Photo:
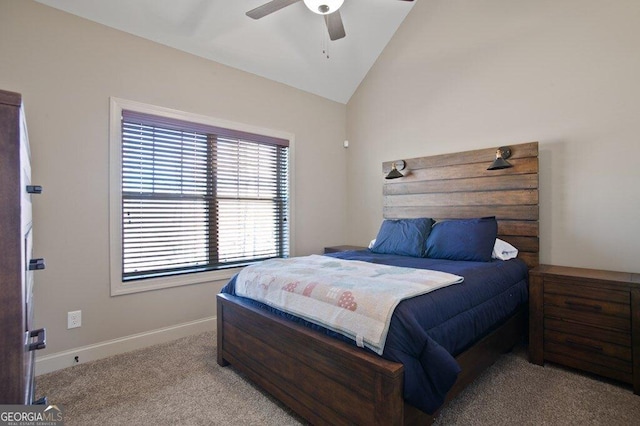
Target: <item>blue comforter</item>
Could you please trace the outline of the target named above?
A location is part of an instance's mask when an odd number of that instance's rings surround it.
[[[455,357],[498,326],[528,300],[527,266],[519,260],[484,262],[468,262],[376,254],[367,250],[333,253],[328,256],[398,266],[437,270],[462,276],[466,279],[462,284],[446,287],[427,294],[402,301],[397,307],[392,318],[383,357],[404,364],[404,397],[407,402],[428,413],[433,413],[441,406],[448,391],[455,382],[460,371]],[[257,302],[252,302],[276,314],[298,322],[341,340],[354,344],[352,340],[301,319],[274,309]],[[222,289],[223,293],[235,294],[235,277]]]

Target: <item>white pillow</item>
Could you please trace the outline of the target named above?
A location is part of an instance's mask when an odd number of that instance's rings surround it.
[[[373,239],[368,246],[369,250],[370,249],[375,245],[376,239]]]
[[[515,247],[505,241],[500,239],[496,239],[493,250],[492,257],[493,259],[508,260],[517,257],[519,251]]]

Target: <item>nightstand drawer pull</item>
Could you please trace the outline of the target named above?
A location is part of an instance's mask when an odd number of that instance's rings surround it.
[[[598,345],[596,345],[586,344],[581,342],[577,342],[571,339],[566,339],[565,341],[567,345],[574,347],[579,348],[597,351],[598,352],[603,352],[603,347]]]
[[[575,308],[584,309],[596,312],[600,312],[603,309],[601,305],[591,304],[576,302],[570,300],[566,300],[565,303],[568,306]]]

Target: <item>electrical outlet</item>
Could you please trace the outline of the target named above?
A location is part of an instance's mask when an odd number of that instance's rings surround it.
[[[76,328],[81,326],[81,312],[79,309],[78,311],[74,311],[68,312],[68,316],[67,329],[69,329]]]

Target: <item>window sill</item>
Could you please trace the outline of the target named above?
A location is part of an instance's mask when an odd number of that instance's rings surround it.
[[[112,280],[111,285],[111,296],[116,296],[135,293],[187,285],[196,284],[227,280],[243,268],[231,268],[227,269],[214,271],[155,278],[136,281],[131,281],[124,283],[120,279]]]

